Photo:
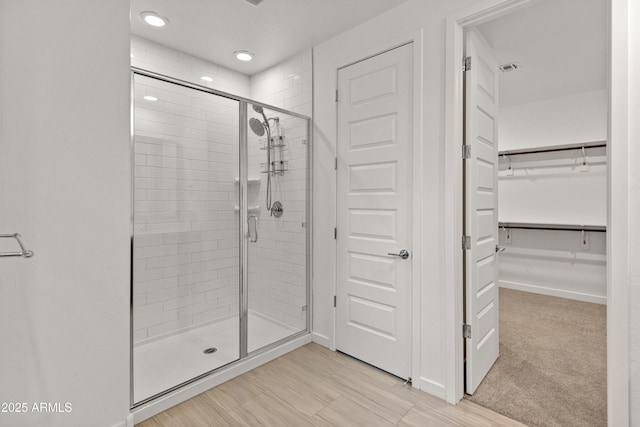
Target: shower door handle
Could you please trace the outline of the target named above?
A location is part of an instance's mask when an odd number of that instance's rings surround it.
[[[258,219],[256,215],[252,214],[248,216],[248,234],[249,240],[252,244],[253,243],[257,242],[258,238]]]

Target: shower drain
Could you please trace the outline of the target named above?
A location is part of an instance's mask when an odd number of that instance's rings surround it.
[[[212,354],[216,352],[217,352],[217,348],[211,347],[212,348],[207,348],[204,350],[203,351],[204,354]]]

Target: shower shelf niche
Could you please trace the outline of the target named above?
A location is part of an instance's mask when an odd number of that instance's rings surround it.
[[[258,183],[261,181],[261,177],[257,176],[249,176],[247,180],[248,184],[253,184]],[[239,183],[240,179],[236,176],[234,179],[234,181],[235,183]]]
[[[259,212],[260,210],[260,205],[250,205],[248,208],[248,212]],[[238,205],[234,205],[234,210],[235,212],[239,212],[239,207]]]

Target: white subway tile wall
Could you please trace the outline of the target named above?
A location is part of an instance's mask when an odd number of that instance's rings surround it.
[[[251,99],[268,104],[300,114],[310,117],[312,116],[312,49],[308,49],[269,69],[251,76],[250,84],[251,92]]]
[[[238,315],[238,213],[233,209],[238,202],[238,105],[235,101],[137,76],[136,80],[135,165],[134,342],[140,342],[188,328]],[[249,246],[249,307],[252,312],[296,331],[306,327],[306,215],[306,177],[308,140],[305,120],[264,110],[269,117],[278,117],[286,139],[286,147],[271,150],[277,158],[287,160],[289,170],[281,176],[272,177],[273,199],[283,202],[285,212],[281,219],[270,216],[265,207],[267,175],[260,173],[266,158],[266,150],[260,150],[258,138],[249,131],[249,176],[261,178],[249,184],[249,206],[259,206],[259,241]],[[141,38],[132,37],[132,65],[309,115],[311,111],[311,49],[250,78],[241,74]],[[145,95],[157,96],[157,102],[143,100]],[[212,83],[199,80],[204,75],[212,77]],[[249,108],[249,116],[262,117]]]

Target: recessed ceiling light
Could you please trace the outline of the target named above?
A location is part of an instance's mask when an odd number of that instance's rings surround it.
[[[213,82],[213,79],[211,77],[207,76],[203,76],[202,75],[201,80],[208,82]]]
[[[157,98],[153,96],[144,96],[143,98],[148,101],[158,101],[158,98]]]
[[[152,11],[143,11],[140,15],[145,22],[150,25],[156,27],[163,27],[168,24],[169,20],[165,17],[161,16],[157,13]]]
[[[247,51],[242,50],[240,51],[235,51],[234,54],[238,60],[247,62],[252,60],[254,56],[252,53]]]

